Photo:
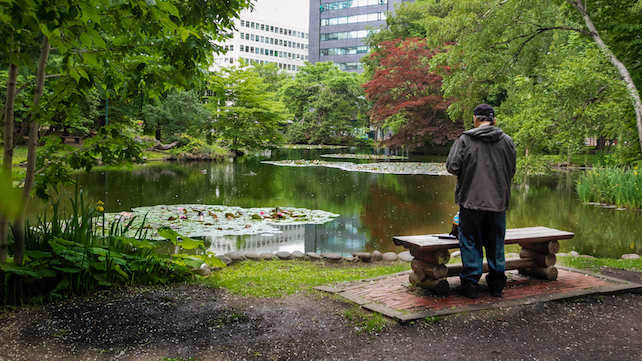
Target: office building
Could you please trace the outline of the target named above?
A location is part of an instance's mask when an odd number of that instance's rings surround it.
[[[301,6],[302,0],[258,0],[253,11],[245,10],[241,12],[240,19],[235,20],[236,30],[232,32],[232,38],[221,44],[228,52],[215,55],[213,70],[238,64],[241,58],[248,63],[276,63],[280,69],[293,73],[308,60],[308,37],[307,6]]]
[[[394,13],[394,6],[411,0],[360,0],[344,1],[320,0],[310,0],[310,13],[309,22],[310,26],[309,53],[309,63],[332,61],[341,69],[347,71],[360,72],[364,69],[360,59],[369,53],[370,49],[363,41],[367,35],[366,27],[373,28],[379,28],[386,23],[386,13]]]

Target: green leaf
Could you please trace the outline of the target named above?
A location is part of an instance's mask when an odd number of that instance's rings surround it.
[[[92,45],[92,41],[90,37],[85,33],[81,33],[80,35],[80,39],[83,45],[89,48]]]
[[[129,237],[124,237],[120,236],[115,238],[119,239],[118,240],[126,244],[130,244],[132,247],[136,248],[140,248],[153,249],[158,247],[158,244],[151,242],[147,240],[139,240],[135,238]]]
[[[162,227],[158,229],[158,235],[169,240],[174,244],[176,245],[177,243],[177,238],[180,237],[180,234],[174,230],[168,227]]]
[[[99,282],[99,285],[104,286],[111,286],[112,284],[112,283],[106,280],[102,275],[98,274],[94,274],[93,277],[93,278]]]
[[[121,265],[115,265],[114,268],[116,271],[126,279],[129,279],[129,275],[125,272],[124,272],[120,266]]]
[[[69,282],[68,278],[65,277],[60,281],[53,291],[53,293],[54,293],[59,290],[63,290],[68,288],[69,286]]]
[[[97,66],[98,64],[95,55],[90,53],[82,53],[82,57],[84,61],[87,65],[93,66]]]
[[[181,236],[181,242],[178,243],[178,245],[187,250],[194,249],[205,245],[203,241],[197,241],[190,238],[189,237]]]
[[[97,46],[104,49],[107,47],[106,44],[100,35],[96,30],[92,28],[88,28],[87,31],[88,35],[91,36],[92,39]]]
[[[64,273],[78,273],[82,270],[76,268],[64,267],[60,267],[54,266],[53,268],[60,271]]]
[[[226,267],[227,265],[218,258],[209,252],[208,253],[208,257],[206,260],[206,262],[209,266],[214,267]]]
[[[51,257],[53,253],[49,252],[44,252],[37,250],[28,250],[30,251],[25,251],[24,255],[29,257],[33,260],[36,260],[44,258]]]

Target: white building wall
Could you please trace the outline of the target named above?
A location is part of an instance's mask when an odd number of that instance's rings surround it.
[[[228,51],[224,54],[215,54],[214,65],[211,70],[217,70],[223,67],[238,65],[241,58],[249,63],[276,63],[280,69],[292,73],[296,72],[308,59],[308,2],[299,0],[258,0],[253,11],[245,10],[240,14],[240,20],[235,20],[235,30],[232,38],[221,44]]]

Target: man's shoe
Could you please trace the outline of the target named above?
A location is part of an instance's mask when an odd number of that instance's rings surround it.
[[[503,297],[502,296],[502,290],[495,290],[489,289],[489,294],[494,297],[499,298]]]
[[[476,284],[472,284],[464,288],[460,286],[454,289],[459,294],[467,298],[474,299],[478,297],[477,293],[478,287]]]

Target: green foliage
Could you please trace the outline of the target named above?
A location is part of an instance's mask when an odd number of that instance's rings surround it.
[[[125,135],[122,126],[110,125],[100,129],[97,135],[84,141],[84,147],[75,150],[70,146],[61,143],[60,138],[55,136],[45,137],[45,146],[41,148],[37,155],[36,166],[37,174],[34,181],[34,190],[37,196],[44,200],[50,199],[47,190],[51,188],[57,191],[59,185],[69,185],[73,183],[70,173],[72,169],[81,169],[90,170],[100,162],[109,167],[116,167],[124,165],[131,166],[131,162],[142,162],[142,147],[146,145],[136,140],[131,136]]]
[[[180,139],[180,133],[186,133],[192,136],[205,135],[209,134],[211,127],[208,113],[201,102],[198,95],[193,91],[177,91],[169,93],[165,98],[154,99],[154,104],[146,104],[143,109],[143,113],[146,129],[160,132],[165,140],[172,141]]]
[[[514,139],[520,153],[540,154],[581,153],[585,151],[584,139],[592,137],[613,141],[626,134],[628,121],[634,117],[626,88],[604,55],[595,44],[575,34],[565,37],[554,37],[546,55],[541,55],[541,65],[531,70],[532,76],[517,76],[508,86],[508,98],[500,108],[502,112],[501,125]]]
[[[294,117],[286,132],[286,138],[289,143],[320,144],[350,144],[354,143],[357,130],[365,126],[367,107],[361,83],[361,77],[357,74],[340,71],[331,61],[326,63],[307,64],[301,67],[295,78],[285,82],[280,90],[281,98]]]
[[[142,227],[137,230],[134,238],[125,236],[133,223],[113,223],[107,233],[99,233],[94,224],[95,217],[102,217],[103,211],[102,202],[92,206],[84,204],[82,194],[71,201],[71,209],[69,214],[60,209],[59,201],[52,205],[50,219],[46,213],[38,219],[38,224],[33,228],[28,222],[25,226],[25,242],[26,248],[23,266],[13,264],[11,255],[0,267],[10,281],[18,275],[23,288],[12,288],[13,282],[8,282],[8,293],[11,299],[19,299],[23,303],[39,303],[76,295],[103,288],[124,285],[144,284],[149,285],[183,281],[194,277],[190,271],[205,263],[211,266],[224,267],[223,263],[207,251],[200,255],[191,255],[180,253],[169,255],[157,253],[156,249],[164,243],[144,240],[146,232]],[[185,250],[198,248],[204,249],[203,242],[184,237],[172,230],[163,230],[163,235],[175,245]],[[10,242],[10,256],[14,247]]]
[[[193,155],[199,159],[215,159],[224,156],[229,152],[226,148],[213,144],[211,145],[200,139],[182,133],[181,140],[185,145],[179,147],[170,149],[169,153],[175,158],[182,159]]]
[[[526,182],[529,178],[535,175],[541,175],[546,174],[550,172],[550,163],[547,158],[541,155],[530,155],[517,158],[517,168],[516,173],[513,179],[513,183],[522,183]]]
[[[589,170],[581,175],[577,182],[576,190],[580,198],[584,202],[592,202],[612,204],[618,207],[624,207],[632,209],[642,209],[642,172],[639,172],[637,167],[630,169],[610,167],[604,168],[599,167]]]
[[[369,335],[378,335],[389,325],[390,321],[384,316],[379,313],[373,312],[365,312],[359,307],[355,307],[352,309],[344,312],[344,316],[350,321],[349,327],[353,328],[357,334],[365,333]]]
[[[380,276],[387,274],[409,270],[409,265],[405,264],[389,266],[363,267],[347,266],[335,268],[327,267],[322,263],[306,261],[286,261],[276,260],[259,262],[248,261],[225,268],[201,282],[213,287],[223,287],[234,293],[240,294],[244,296],[263,297],[281,297],[316,286],[331,283],[349,281]]]
[[[208,89],[214,95],[206,97],[208,101],[207,107],[210,111],[214,119],[213,126],[217,135],[229,142],[229,149],[236,151],[243,149],[247,150],[268,149],[276,148],[281,142],[280,126],[288,116],[284,105],[276,99],[275,93],[267,91],[271,86],[251,68],[242,64],[241,66],[221,69],[221,73],[212,74],[207,85]]]
[[[447,111],[452,119],[469,119],[476,104],[485,102],[497,107],[499,123],[515,140],[520,154],[580,154],[585,152],[584,139],[590,137],[618,141],[617,162],[628,162],[640,158],[635,156],[637,133],[631,98],[618,73],[602,50],[598,49],[586,28],[586,24],[578,12],[565,1],[424,0],[400,7],[399,15],[387,19],[388,27],[368,38],[370,46],[378,46],[386,40],[425,34],[431,49],[444,49],[431,60],[432,69],[443,69],[443,90],[446,97],[454,101]],[[631,69],[634,79],[639,79],[640,69],[639,54],[642,44],[635,34],[639,34],[639,2],[628,0],[614,5],[609,1],[595,1],[589,5],[593,19],[600,32],[613,48],[615,53]],[[369,64],[372,69],[379,64]]]

